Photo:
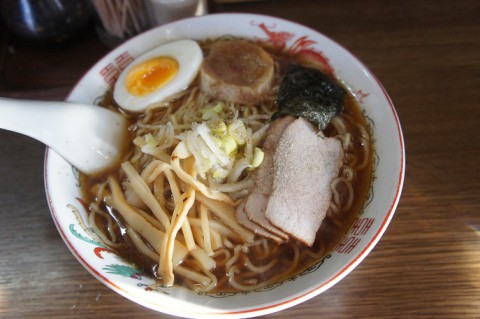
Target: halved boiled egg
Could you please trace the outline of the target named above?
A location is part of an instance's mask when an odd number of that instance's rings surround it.
[[[187,88],[197,75],[203,60],[203,54],[199,45],[194,40],[179,40],[162,45],[145,53],[134,60],[128,67],[123,70],[115,84],[114,91],[114,99],[122,109],[134,112],[140,112],[144,110],[152,104],[161,102],[173,95]]]

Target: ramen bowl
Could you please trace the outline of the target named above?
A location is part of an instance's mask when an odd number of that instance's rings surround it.
[[[90,69],[73,89],[68,98],[71,102],[96,103],[113,86],[121,71],[137,56],[164,43],[180,39],[203,40],[227,35],[267,42],[286,49],[303,50],[326,61],[343,84],[357,100],[369,122],[375,146],[373,177],[366,201],[351,227],[336,246],[321,260],[299,273],[294,274],[284,280],[257,290],[238,293],[199,293],[184,287],[176,286],[169,288],[162,287],[156,280],[120,257],[112,250],[92,237],[87,226],[85,209],[79,200],[82,196],[78,171],[52,150],[47,150],[45,164],[45,182],[47,196],[54,222],[68,247],[83,266],[102,283],[127,299],[157,311],[186,318],[253,317],[272,313],[301,303],[322,293],[344,278],[369,254],[384,233],[394,214],[402,190],[405,166],[404,147],[400,123],[393,105],[385,90],[375,76],[354,56],[335,42],[316,31],[292,22],[268,16],[245,14],[219,14],[186,19],[153,29],[130,40],[113,50]]]

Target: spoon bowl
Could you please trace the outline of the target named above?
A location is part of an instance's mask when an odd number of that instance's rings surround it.
[[[38,140],[54,150],[66,160],[83,173],[92,175],[112,167],[120,160],[124,138],[127,131],[127,123],[125,118],[120,114],[98,106],[84,104],[64,102],[34,101],[0,98],[0,128],[23,134]]]

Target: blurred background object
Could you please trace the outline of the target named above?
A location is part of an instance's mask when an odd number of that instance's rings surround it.
[[[197,15],[204,15],[207,11],[207,0],[91,0],[100,21],[101,27],[96,28],[101,41],[110,47],[114,47],[131,37],[153,27],[180,19]]]
[[[155,25],[160,25],[177,20],[195,15],[196,13],[199,2],[199,0],[147,0],[147,4],[151,15],[152,23]]]
[[[264,1],[266,0],[213,0],[214,2],[221,3],[232,3],[247,2]]]
[[[115,46],[127,39],[151,27],[150,19],[145,0],[92,0],[93,5],[101,23],[101,27],[97,28],[97,31],[101,41],[111,47]]]
[[[93,14],[89,0],[2,0],[0,3],[0,12],[6,26],[11,32],[20,38],[37,42],[62,42],[69,39],[85,27],[88,23]]]

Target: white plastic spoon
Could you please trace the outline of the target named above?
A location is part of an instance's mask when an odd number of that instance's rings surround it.
[[[94,174],[113,166],[120,158],[122,150],[123,140],[127,131],[127,121],[118,113],[97,106],[63,102],[30,101],[5,98],[0,98],[0,128],[23,134],[36,139],[47,145],[78,169],[87,174]]]

